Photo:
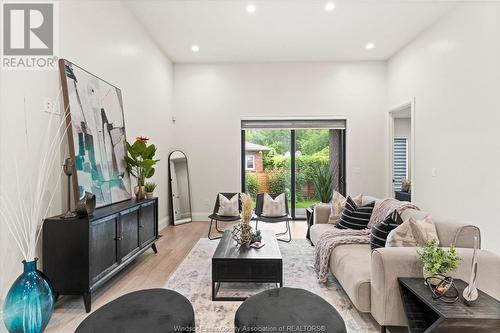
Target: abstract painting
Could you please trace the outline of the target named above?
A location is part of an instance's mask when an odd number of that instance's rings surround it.
[[[95,194],[98,207],[130,199],[132,195],[129,175],[124,157],[126,153],[126,137],[122,98],[120,89],[64,59],[60,59],[59,66],[62,82],[65,110],[69,112],[68,121],[68,137],[70,153],[74,158],[74,163],[76,171],[73,175],[74,198],[82,198],[86,191]]]

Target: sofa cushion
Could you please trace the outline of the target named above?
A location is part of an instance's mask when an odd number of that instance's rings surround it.
[[[370,285],[371,249],[369,244],[349,244],[339,246],[334,249],[330,257],[330,269],[332,273],[337,279],[352,302],[357,309],[362,312],[370,312]]]
[[[326,231],[334,229],[336,227],[332,224],[315,224],[311,226],[310,231],[310,239],[313,244],[317,244],[320,238]]]

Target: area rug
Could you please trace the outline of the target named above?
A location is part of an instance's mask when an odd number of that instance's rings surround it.
[[[200,239],[185,259],[169,279],[165,287],[176,291],[187,297],[191,302],[195,310],[196,326],[196,332],[234,332],[234,314],[242,302],[211,301],[211,258],[219,242],[205,239]],[[322,284],[317,281],[313,267],[314,249],[306,239],[295,239],[288,243],[279,243],[283,259],[284,286],[306,289],[322,297],[333,305],[344,319],[348,332],[379,332],[378,326],[370,315],[358,312],[338,283],[331,274],[326,284]],[[259,284],[253,284],[232,283],[222,285],[218,296],[240,296],[258,293],[262,290],[273,287],[273,285]]]

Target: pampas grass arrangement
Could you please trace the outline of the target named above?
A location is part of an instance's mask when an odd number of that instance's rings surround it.
[[[247,194],[243,193],[241,195],[242,211],[241,215],[242,219],[242,223],[249,224],[253,213],[252,203],[252,199]]]
[[[246,194],[242,192],[241,197],[242,210],[241,217],[241,222],[236,225],[233,230],[233,238],[241,245],[245,245],[249,246],[252,240],[252,228],[250,224],[250,221],[253,213],[252,202],[251,198]]]
[[[29,140],[26,110],[24,110],[25,126],[24,138],[26,142],[26,154],[31,154],[34,158],[32,165],[38,165],[37,171],[30,174],[19,174],[18,160],[23,157],[19,150],[6,154],[11,156],[10,160],[14,171],[12,177],[15,178],[16,188],[7,190],[4,185],[0,193],[0,218],[7,228],[13,238],[23,257],[28,262],[34,260],[36,255],[36,247],[42,231],[43,223],[53,201],[62,176],[62,167],[60,163],[60,152],[61,146],[66,136],[66,132],[69,126],[67,119],[70,113],[66,111],[58,118],[58,124],[54,122],[55,115],[51,115],[41,140],[36,140],[36,147],[31,146]],[[55,185],[50,183],[54,177],[58,177]],[[57,129],[55,134],[50,130],[57,124]],[[56,100],[59,101],[61,90]]]

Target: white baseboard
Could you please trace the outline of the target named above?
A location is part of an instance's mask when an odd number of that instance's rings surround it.
[[[194,212],[193,211],[192,216],[193,221],[209,221],[209,220],[208,216],[213,212]]]
[[[160,219],[158,223],[158,227],[159,231],[160,231],[166,227],[169,223],[169,217],[167,216],[168,217],[164,217]]]

